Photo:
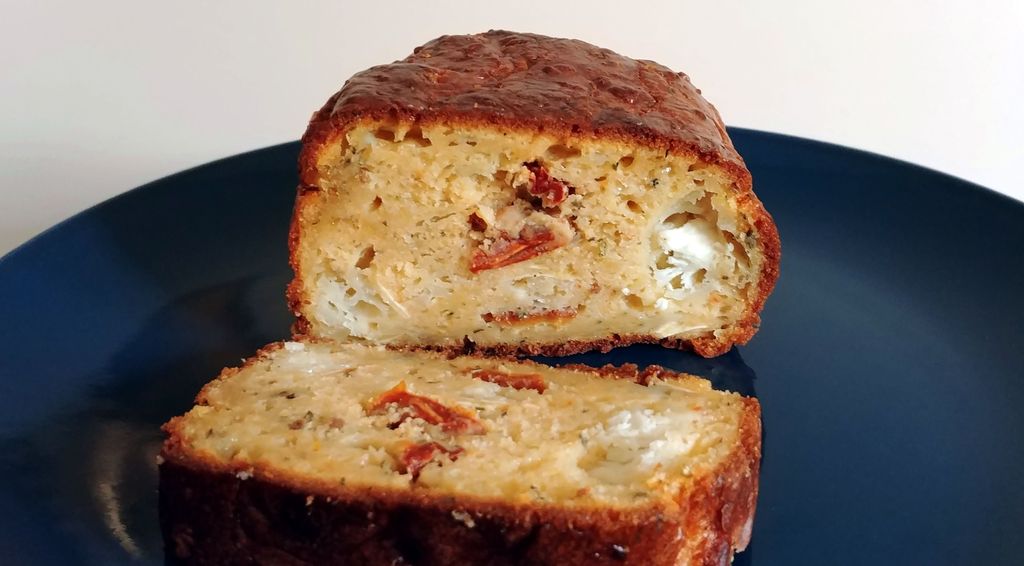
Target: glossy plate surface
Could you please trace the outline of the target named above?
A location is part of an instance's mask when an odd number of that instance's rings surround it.
[[[1019,561],[1018,541],[1024,520],[1024,206],[967,182],[886,158],[811,141],[746,130],[731,131],[753,174],[757,192],[778,223],[783,245],[782,277],[764,312],[762,329],[750,344],[714,361],[654,347],[630,347],[604,355],[575,356],[572,361],[656,363],[713,378],[716,385],[758,395],[764,410],[765,443],[759,505],[751,549],[737,558],[737,564],[1005,564]],[[282,297],[288,277],[286,234],[294,191],[297,144],[290,143],[215,162],[141,187],[74,217],[0,260],[0,562],[7,564],[161,564],[163,557],[157,524],[155,460],[162,422],[187,410],[201,385],[263,344],[286,337],[291,320]]]

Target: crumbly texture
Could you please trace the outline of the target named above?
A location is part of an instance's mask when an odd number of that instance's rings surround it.
[[[483,563],[576,564],[613,563],[658,564],[718,564],[747,545],[756,497],[760,447],[759,409],[756,400],[711,390],[707,381],[658,369],[555,367],[472,356],[453,358],[427,352],[397,352],[378,347],[294,342],[270,346],[241,368],[228,370],[201,392],[192,411],[167,423],[161,468],[161,517],[169,554],[193,564],[221,563],[476,564]]]
[[[582,42],[505,31],[441,38],[421,47],[405,60],[357,73],[314,117],[303,140],[300,187],[291,233],[292,263],[296,276],[288,291],[300,335],[446,350],[559,355],[635,342],[658,342],[712,356],[749,339],[756,330],[761,308],[778,275],[779,243],[773,222],[751,190],[751,179],[715,111],[684,76],[653,63],[629,59]]]

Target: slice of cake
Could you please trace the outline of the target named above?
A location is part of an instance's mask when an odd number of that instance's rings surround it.
[[[289,292],[300,335],[460,351],[559,355],[638,342],[656,342],[713,356],[749,339],[757,329],[761,309],[778,275],[779,239],[771,218],[753,193],[751,177],[729,139],[719,115],[685,76],[649,61],[636,61],[579,41],[497,31],[476,35],[443,37],[424,45],[404,60],[355,74],[314,116],[302,141],[301,180],[290,239],[295,277]]]
[[[228,370],[202,390],[192,411],[167,423],[160,471],[161,520],[168,553],[190,564],[642,564],[724,564],[748,543],[756,499],[760,453],[760,409],[756,400],[713,390],[705,380],[660,369],[566,367],[558,369],[532,363],[472,357],[449,358],[434,352],[397,352],[373,346],[289,342],[270,346],[240,368]]]

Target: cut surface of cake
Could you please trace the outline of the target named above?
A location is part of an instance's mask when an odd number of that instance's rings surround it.
[[[778,275],[779,241],[773,221],[752,191],[752,179],[716,112],[684,75],[649,61],[633,60],[582,42],[505,31],[442,37],[421,47],[405,60],[359,72],[314,116],[304,137],[300,165],[301,180],[290,234],[294,279],[288,292],[300,335],[461,351],[559,355],[638,342],[659,343],[713,356],[749,339],[757,329],[760,311]]]
[[[720,564],[747,545],[754,512],[760,456],[760,411],[756,400],[710,389],[708,381],[660,369],[557,367],[472,356],[450,358],[438,353],[393,351],[373,345],[288,342],[267,347],[242,367],[228,370],[201,391],[194,409],[164,425],[168,436],[161,455],[161,519],[169,554],[188,563],[389,564]]]

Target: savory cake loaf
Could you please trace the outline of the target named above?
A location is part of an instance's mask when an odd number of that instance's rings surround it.
[[[779,239],[771,218],[753,193],[751,178],[716,112],[684,75],[649,61],[636,61],[579,41],[499,31],[477,35],[441,37],[422,46],[404,60],[359,72],[314,115],[302,143],[300,183],[291,232],[291,259],[295,275],[289,293],[299,335],[460,351],[559,355],[638,342],[656,342],[713,356],[749,339],[757,329],[761,309],[778,275]]]
[[[724,564],[748,543],[756,500],[760,454],[760,409],[756,400],[710,389],[708,381],[660,369],[557,367],[474,356],[449,358],[439,353],[391,351],[379,346],[289,342],[268,347],[238,369],[229,369],[202,390],[192,411],[167,423],[160,468],[161,521],[169,555],[189,564],[644,564]]]

